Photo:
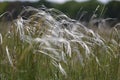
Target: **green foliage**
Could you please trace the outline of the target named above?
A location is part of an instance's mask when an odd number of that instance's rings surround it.
[[[8,4],[9,3],[0,3],[0,14],[4,12]]]
[[[95,11],[98,6],[99,6],[99,7],[96,12],[98,18],[99,17],[108,18],[108,17],[112,18],[116,18],[120,19],[120,14],[119,16],[120,12],[119,10],[120,6],[120,1],[111,1],[106,4],[101,3],[96,0],[91,0],[83,2],[77,2],[73,0],[71,0],[65,3],[61,4],[59,4],[48,2],[45,0],[40,1],[42,0],[39,1],[34,3],[26,2],[15,2],[11,3],[3,2],[5,3],[0,3],[0,13],[2,13],[6,11],[8,11],[12,12],[13,16],[13,18],[16,18],[18,14],[19,15],[20,12],[22,7],[25,6],[31,6],[39,8],[41,4],[42,5],[45,5],[46,7],[59,9],[61,11],[71,18],[79,20],[79,19],[89,21],[91,17]]]
[[[110,3],[106,5],[107,9],[106,14],[105,16],[113,18],[116,18],[120,19],[120,9],[119,11],[120,6],[120,2],[118,1],[110,1],[112,2],[108,2]]]
[[[0,3],[0,15],[6,10],[8,3],[6,2],[2,3]]]

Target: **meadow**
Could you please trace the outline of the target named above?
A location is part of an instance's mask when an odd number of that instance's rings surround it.
[[[63,13],[53,8],[48,9],[43,7],[38,9],[31,7],[25,7],[21,12],[18,17],[18,18],[10,22],[9,24],[5,23],[0,23],[0,80],[120,80],[120,30],[113,27],[114,28],[103,30],[105,29],[96,29],[95,31],[86,27],[78,21],[72,19],[68,17]]]

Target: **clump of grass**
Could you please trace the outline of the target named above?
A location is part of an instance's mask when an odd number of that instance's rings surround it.
[[[0,76],[1,80],[5,80],[6,79],[11,80],[15,80],[19,79],[24,80],[47,80],[45,79],[52,80],[92,80],[96,79],[101,80],[108,80],[113,79],[115,80],[120,79],[119,74],[120,74],[119,59],[119,54],[120,46],[118,37],[119,31],[115,30],[111,35],[110,39],[108,41],[103,38],[97,33],[81,24],[81,23],[66,16],[66,15],[59,11],[55,9],[51,8],[49,9],[45,7],[40,7],[42,8],[38,9],[31,7],[25,7],[16,20],[13,21],[11,26],[9,30],[6,34],[2,35],[2,32],[0,35],[0,43],[1,41],[0,48],[1,53],[0,62]]]

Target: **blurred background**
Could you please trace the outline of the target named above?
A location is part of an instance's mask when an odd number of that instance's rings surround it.
[[[8,21],[11,20],[11,15],[12,17],[12,19],[16,19],[20,12],[23,8],[23,7],[28,6],[32,6],[36,8],[38,8],[42,5],[44,5],[48,8],[55,8],[61,11],[71,18],[78,20],[87,21],[89,21],[91,17],[94,13],[97,14],[98,19],[99,18],[118,18],[116,19],[120,20],[120,0],[0,0],[0,15],[6,12],[10,12],[10,14],[5,16],[7,17],[4,19]]]

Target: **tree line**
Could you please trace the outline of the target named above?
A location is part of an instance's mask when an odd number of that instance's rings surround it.
[[[12,14],[12,18],[15,19],[23,8],[23,7],[28,6],[32,6],[38,8],[42,5],[44,5],[49,8],[55,8],[61,11],[71,18],[79,20],[90,20],[90,18],[94,15],[92,14],[96,14],[96,17],[101,18],[118,18],[116,19],[120,20],[120,1],[111,1],[106,4],[104,4],[100,2],[99,2],[96,0],[91,0],[84,2],[77,2],[73,0],[66,2],[62,4],[52,3],[45,0],[40,0],[40,1],[32,3],[30,2],[4,2],[0,3],[0,14],[4,13],[4,12],[8,11]],[[8,17],[9,19],[9,15],[7,15]]]

